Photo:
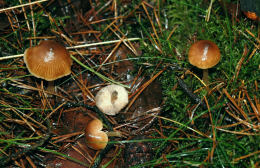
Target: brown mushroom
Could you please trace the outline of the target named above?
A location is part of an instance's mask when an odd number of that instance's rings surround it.
[[[86,140],[88,147],[89,147],[95,150],[100,150],[105,148],[108,142],[108,136],[114,136],[121,137],[121,136],[120,132],[115,131],[115,132],[107,132],[102,131],[103,127],[103,123],[99,120],[97,119],[93,119],[95,120],[91,120],[87,125],[85,129],[85,134]]]
[[[220,52],[218,47],[214,42],[207,40],[201,40],[197,42],[196,42],[191,46],[189,50],[188,57],[190,64],[191,64],[199,68],[199,69],[203,69],[203,80],[206,85],[208,85],[208,69],[214,67],[220,60]]]
[[[48,86],[48,88],[52,91],[54,91],[53,82],[55,80],[70,74],[71,70],[72,60],[66,48],[57,42],[53,40],[43,40],[37,46],[31,47],[27,49],[26,50],[24,54],[24,60],[27,67],[30,73],[34,76],[49,81]]]
[[[106,146],[108,141],[108,137],[106,133],[102,131],[103,127],[103,125],[101,121],[97,119],[90,121],[86,127],[85,132],[86,139],[87,143],[88,146],[93,149],[96,150],[104,149]]]
[[[243,12],[246,16],[248,18],[255,21],[260,21],[260,17],[256,15],[258,14],[254,13],[256,12],[244,11]]]

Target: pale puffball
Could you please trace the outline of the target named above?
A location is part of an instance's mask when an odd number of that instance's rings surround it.
[[[98,91],[97,95],[95,96],[96,106],[97,106],[99,110],[108,115],[115,115],[121,111],[128,103],[128,94],[127,90],[123,87],[119,85],[112,84],[105,87]]]

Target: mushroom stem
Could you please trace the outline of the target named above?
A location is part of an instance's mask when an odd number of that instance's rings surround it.
[[[48,81],[48,85],[46,91],[51,93],[55,93],[55,88],[54,81]]]
[[[206,86],[206,90],[209,91],[208,84],[209,84],[208,75],[208,69],[203,69],[203,78],[202,79]]]
[[[122,136],[121,132],[117,131],[113,131],[109,132],[106,132],[106,134],[110,137],[122,137]]]

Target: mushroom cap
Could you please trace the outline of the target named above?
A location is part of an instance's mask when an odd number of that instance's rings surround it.
[[[101,121],[97,119],[93,119],[95,120],[91,120],[87,125],[85,129],[85,134],[88,147],[93,148],[91,149],[97,150],[104,149],[106,146],[108,141],[108,137],[106,133],[102,131],[103,125]]]
[[[220,60],[220,53],[219,49],[217,45],[211,41],[207,40],[200,40],[192,45],[189,50],[188,56],[190,64],[191,64],[201,69],[207,69],[215,66]]]
[[[123,87],[118,85],[113,84],[105,87],[98,91],[98,92],[95,97],[96,105],[99,109],[99,110],[108,115],[115,115],[121,111],[128,103],[128,94],[127,90]]]
[[[53,40],[43,40],[37,46],[31,47],[25,50],[24,56],[24,60],[29,71],[33,76],[44,79],[48,81],[52,81],[62,77],[70,74],[71,70],[72,60],[68,52],[65,47]]]
[[[246,15],[246,17],[252,20],[256,21],[260,21],[260,17],[258,16],[257,15],[255,12],[246,11],[242,12]]]

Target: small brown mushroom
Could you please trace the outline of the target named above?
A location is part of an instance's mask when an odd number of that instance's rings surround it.
[[[221,58],[219,49],[217,45],[211,41],[207,40],[201,40],[197,42],[196,42],[191,46],[189,50],[188,57],[190,64],[191,64],[199,68],[199,69],[203,69],[203,80],[206,85],[208,85],[208,69],[214,67],[220,61],[220,57]]]
[[[243,12],[246,16],[248,18],[255,21],[260,21],[260,17],[256,15],[258,14],[254,13],[256,12],[244,11]]]
[[[43,40],[37,46],[31,47],[25,50],[24,56],[24,60],[27,67],[30,73],[34,76],[49,81],[48,88],[49,88],[53,85],[53,81],[57,79],[65,76],[70,74],[71,70],[72,60],[66,48],[57,42],[53,40]],[[51,91],[54,91],[54,87],[52,87]]]
[[[97,119],[93,119],[95,120],[91,120],[87,125],[85,129],[85,134],[86,140],[88,147],[89,147],[95,150],[99,150],[103,149],[107,146],[108,140],[108,136],[114,136],[121,137],[121,133],[116,131],[114,132],[106,132],[102,131],[103,127],[103,123],[99,120]]]
[[[104,149],[106,146],[108,141],[108,137],[106,133],[102,131],[103,127],[103,125],[101,121],[97,119],[90,121],[86,127],[85,132],[86,139],[87,143],[88,146],[93,149],[96,150]]]

